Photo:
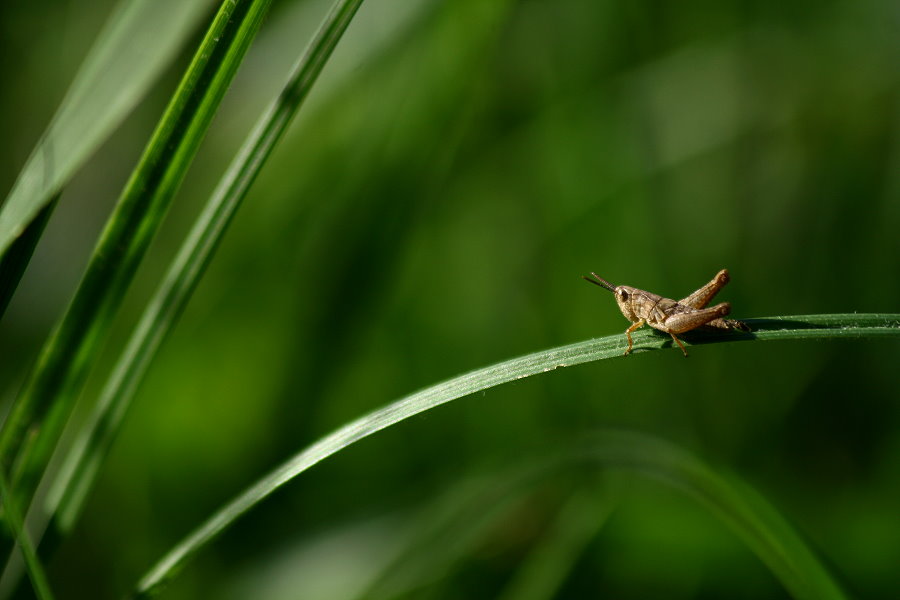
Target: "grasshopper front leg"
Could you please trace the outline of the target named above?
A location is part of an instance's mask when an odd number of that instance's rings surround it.
[[[632,332],[643,326],[646,322],[644,319],[640,319],[628,328],[625,333],[628,341],[628,346],[624,354],[624,355],[628,355],[631,351],[633,346],[633,341],[631,335]]]

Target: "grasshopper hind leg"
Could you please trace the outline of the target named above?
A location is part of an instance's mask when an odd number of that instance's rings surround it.
[[[677,344],[681,349],[685,357],[688,357],[688,354],[684,345],[683,344],[676,335],[670,332],[669,332],[671,337]]]
[[[719,318],[705,324],[704,327],[708,327],[720,329],[735,330],[747,333],[751,332],[752,330],[749,325],[739,320]]]
[[[704,309],[716,295],[730,280],[729,272],[725,269],[721,269],[712,280],[688,296],[678,301],[680,303],[695,309]]]

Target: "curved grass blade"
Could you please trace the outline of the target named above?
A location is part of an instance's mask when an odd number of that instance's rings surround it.
[[[605,430],[551,451],[533,463],[525,462],[531,467],[517,484],[516,497],[525,494],[542,479],[586,462],[656,480],[686,493],[699,502],[728,527],[767,565],[795,598],[840,600],[847,597],[830,573],[788,522],[759,494],[731,475],[716,471],[684,449],[654,436],[628,431]],[[588,541],[600,530],[613,507],[609,495],[578,489],[564,506],[544,538],[525,559],[500,597],[504,599],[524,599],[553,598]],[[389,567],[390,571],[406,574],[405,586],[384,586],[385,578],[359,597],[384,598],[398,597],[434,578],[434,554],[443,562],[449,562],[471,547],[475,540],[464,537],[481,537],[484,527],[472,533],[471,515],[462,514],[433,530],[417,536]],[[485,511],[494,510],[499,500],[509,495],[509,488],[499,495],[488,498],[474,496],[480,518]],[[462,535],[462,547],[447,557],[448,549]],[[453,543],[443,537],[451,530]],[[617,497],[615,503],[627,502],[627,498]],[[423,570],[422,560],[432,568]]]
[[[625,347],[624,335],[618,334],[533,353],[470,372],[410,395],[347,424],[309,446],[257,482],[217,512],[158,562],[139,583],[135,596],[143,597],[152,594],[201,549],[238,518],[293,478],[342,449],[396,423],[456,399],[505,383],[555,369],[604,359],[621,357]],[[704,335],[703,343],[758,340],[791,339],[803,340],[884,337],[900,338],[900,314],[831,314],[827,315],[791,316],[744,320],[754,328],[753,333],[713,332]],[[635,351],[663,348],[672,344],[671,338],[654,335],[650,330],[634,333]]]
[[[500,527],[507,523],[544,484],[565,470],[574,461],[559,461],[559,447],[554,447],[551,452],[529,457],[522,457],[513,465],[466,480],[455,481],[444,494],[434,500],[404,527],[399,527],[395,537],[403,541],[366,585],[350,596],[354,600],[414,597],[423,587],[452,576],[459,564]],[[598,517],[586,529],[600,528],[605,518],[604,510],[591,509]],[[576,495],[588,495],[580,484]]]
[[[62,321],[48,340],[0,432],[0,465],[9,472],[14,497],[20,506],[28,505],[94,359],[97,355],[126,290],[196,152],[224,94],[259,27],[272,0],[225,0],[216,16],[124,191],[96,247],[83,279]],[[36,431],[23,446],[26,430]]]
[[[52,535],[65,535],[73,525],[82,503],[111,444],[138,385],[162,341],[182,312],[231,220],[275,145],[281,138],[363,0],[339,0],[325,19],[279,95],[255,127],[217,187],[179,252],[162,284],[150,302],[103,390],[91,418],[70,452],[48,500],[49,511],[56,514],[51,524]]]
[[[606,523],[614,508],[611,501],[597,507],[596,494],[578,489],[562,507],[543,539],[525,556],[511,580],[499,596],[499,600],[549,600],[560,597],[560,589],[581,554]]]
[[[585,456],[599,461],[607,466],[639,472],[683,490],[699,501],[738,535],[742,540],[770,569],[794,598],[805,600],[844,600],[848,597],[825,567],[794,529],[775,508],[754,490],[736,478],[718,473],[680,447],[650,436],[628,432],[605,432],[583,448]]]
[[[44,206],[48,204],[83,163],[100,145],[144,95],[154,81],[171,62],[199,21],[213,4],[212,0],[131,0],[122,2],[98,36],[53,119],[32,153],[0,210],[0,257],[9,247]]]
[[[42,566],[37,556],[33,546],[23,526],[23,520],[12,499],[5,475],[0,472],[0,501],[5,508],[4,513],[4,521],[12,538],[17,541],[21,550],[27,572],[32,583],[35,594],[39,600],[53,600],[53,595]]]

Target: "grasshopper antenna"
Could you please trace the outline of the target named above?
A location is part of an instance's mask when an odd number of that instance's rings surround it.
[[[616,289],[615,287],[605,280],[601,278],[595,273],[591,272],[593,279],[587,276],[582,276],[582,278],[589,282],[604,288],[614,293],[615,293]]]

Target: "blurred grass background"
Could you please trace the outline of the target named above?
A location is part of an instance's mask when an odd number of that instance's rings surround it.
[[[530,351],[623,331],[627,325],[610,296],[578,279],[592,269],[611,281],[681,298],[727,266],[733,279],[722,295],[737,317],[838,312],[896,312],[900,299],[900,129],[897,12],[888,0],[804,2],[588,2],[580,0],[366,0],[291,131],[266,166],[178,327],[152,368],[77,531],[50,564],[51,581],[62,598],[117,596],[198,522],[268,469],[323,434],[397,397],[462,372]],[[693,349],[688,361],[676,350],[553,372],[461,400],[374,437],[313,469],[242,521],[179,576],[166,598],[338,598],[424,518],[442,506],[464,507],[468,488],[502,489],[514,466],[535,460],[585,434],[610,426],[637,429],[677,443],[752,483],[790,518],[861,598],[890,598],[900,587],[900,420],[895,341],[718,345]],[[575,503],[586,526],[600,529],[570,563],[556,597],[781,598],[786,593],[747,548],[691,500],[651,482],[629,481],[605,522],[608,481],[596,471],[551,474],[521,488],[489,528],[465,518],[453,533],[474,538],[446,573],[401,598],[496,598],[575,492],[593,491],[594,503]],[[190,55],[188,51],[68,187],[0,329],[0,398],[8,405],[47,333],[74,290],[100,228]],[[84,398],[90,402],[140,310],[225,165],[279,84],[330,3],[299,0],[276,2],[129,297],[129,307]],[[46,0],[0,5],[2,188],[8,191],[113,4],[96,1],[89,10]]]

